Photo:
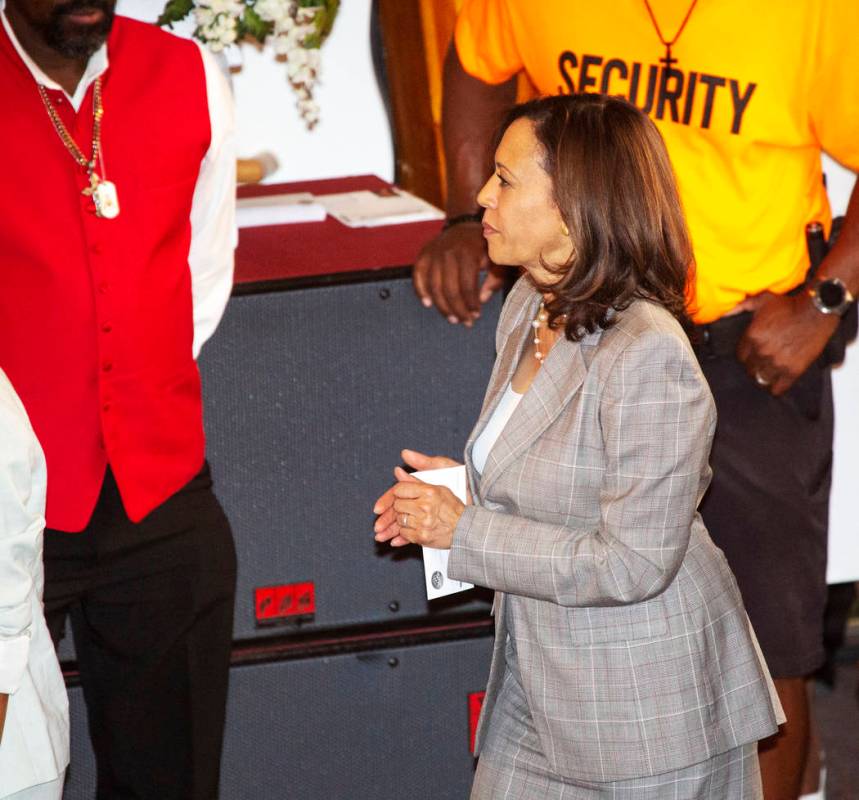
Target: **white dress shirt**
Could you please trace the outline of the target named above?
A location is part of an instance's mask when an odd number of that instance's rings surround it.
[[[45,459],[22,405],[4,373],[0,369],[0,693],[9,695],[6,720],[0,744],[0,798],[33,786],[57,780],[69,762],[69,728],[67,695],[54,648],[44,618],[42,600],[44,576],[42,558],[46,480]]]
[[[200,169],[193,198],[191,214],[192,235],[189,256],[192,281],[194,327],[193,354],[195,360],[203,344],[213,333],[221,318],[232,289],[234,253],[238,238],[235,217],[236,173],[236,130],[232,95],[224,77],[210,53],[198,43],[204,68],[211,133],[211,142]],[[51,90],[63,91],[75,111],[79,110],[90,86],[109,66],[108,44],[103,44],[90,58],[75,92],[71,95],[41,70],[19,43],[5,14],[5,0],[0,0],[0,19],[13,45],[36,81]]]

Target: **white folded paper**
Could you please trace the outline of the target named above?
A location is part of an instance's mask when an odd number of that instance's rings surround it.
[[[344,193],[316,196],[316,200],[324,206],[329,213],[348,227],[373,227],[439,219],[444,218],[444,213],[433,205],[403,190],[394,188],[377,191],[362,190]]]
[[[287,224],[302,222],[318,222],[326,219],[326,210],[311,193],[293,193],[241,198],[237,202],[237,226],[241,228]]]
[[[474,588],[472,584],[448,578],[447,570],[450,551],[426,547],[422,547],[424,564],[426,591],[429,600]],[[433,485],[445,486],[465,504],[467,497],[467,489],[465,467],[461,466],[414,472],[413,477]]]

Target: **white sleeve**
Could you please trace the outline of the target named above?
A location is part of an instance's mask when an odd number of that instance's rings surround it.
[[[191,214],[192,236],[189,257],[192,280],[194,335],[192,356],[196,359],[203,344],[214,332],[222,316],[232,289],[234,253],[238,238],[235,219],[236,173],[236,129],[232,95],[226,80],[211,53],[198,43],[203,61],[211,129],[210,147],[202,163],[194,193]]]
[[[4,374],[0,371],[0,510],[0,693],[12,694],[17,690],[28,663],[34,604],[33,593],[39,589],[37,575],[41,575],[42,541],[45,495],[44,458],[21,405]]]

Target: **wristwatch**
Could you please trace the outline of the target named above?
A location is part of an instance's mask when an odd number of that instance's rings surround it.
[[[828,314],[843,315],[854,301],[854,298],[845,285],[839,278],[825,278],[817,281],[808,291],[814,305],[821,313]]]

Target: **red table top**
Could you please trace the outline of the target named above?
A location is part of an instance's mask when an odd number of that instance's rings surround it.
[[[244,228],[239,231],[239,242],[236,254],[235,284],[243,284],[331,275],[412,265],[423,245],[439,231],[442,221],[423,222],[371,228],[348,228],[330,216],[323,222]],[[387,183],[372,174],[332,179],[272,185],[240,187],[239,197],[286,193],[309,192],[320,195],[365,189],[373,190],[389,187]]]

